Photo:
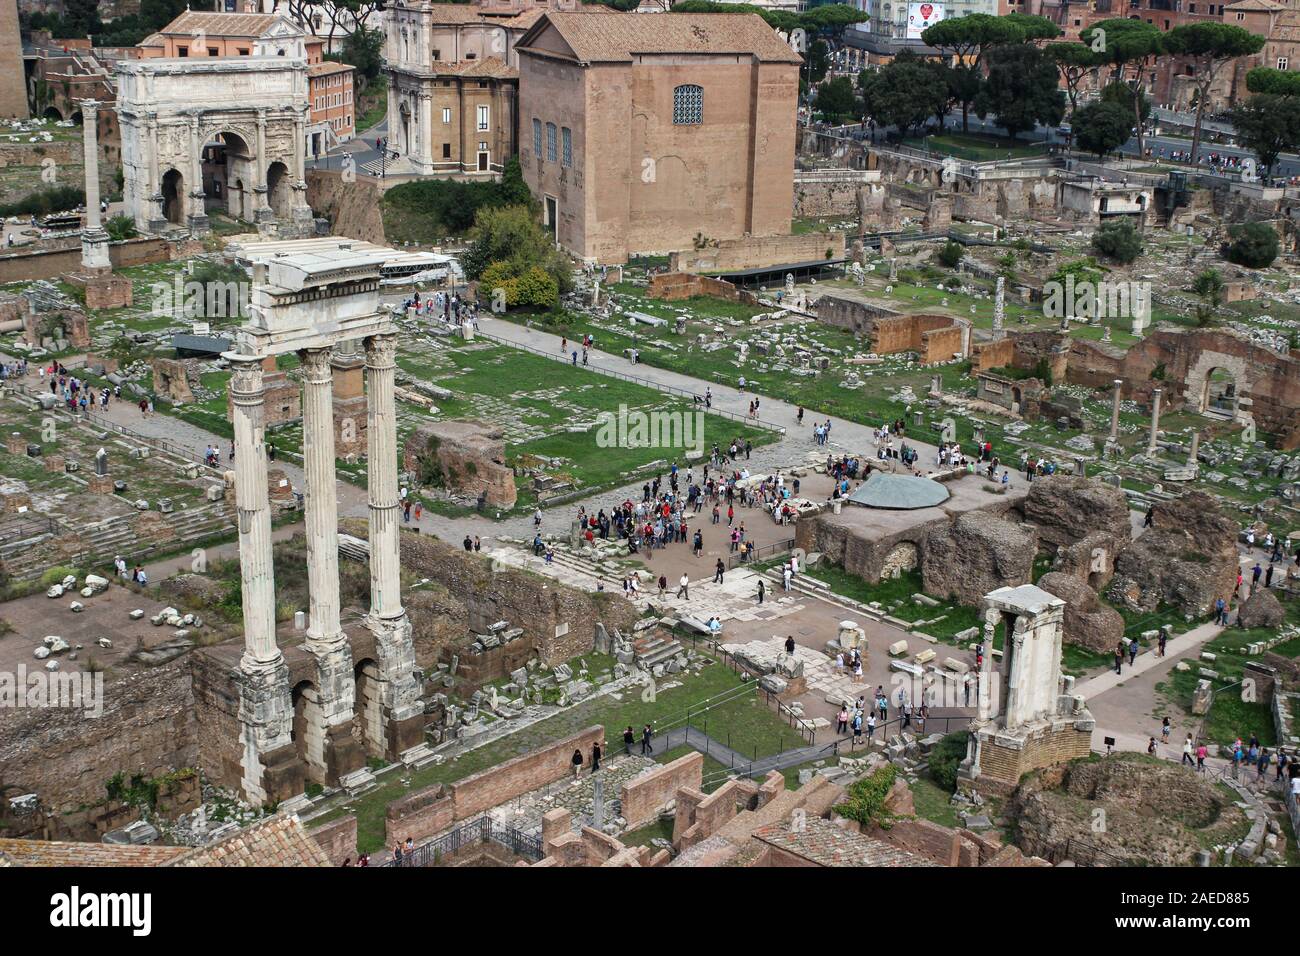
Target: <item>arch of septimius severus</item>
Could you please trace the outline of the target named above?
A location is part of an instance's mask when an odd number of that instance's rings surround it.
[[[253,273],[249,322],[237,332],[236,347],[224,357],[230,362],[235,440],[235,477],[245,645],[235,682],[238,687],[242,791],[255,806],[302,794],[304,776],[333,785],[363,768],[367,752],[392,759],[423,742],[423,708],[409,623],[401,601],[399,574],[399,495],[394,381],[396,333],[391,314],[379,305],[380,272],[386,253],[354,251],[346,239],[319,239],[291,252],[250,257]],[[278,644],[264,419],[263,366],[269,357],[295,351],[302,360],[305,529],[308,549],[309,621],[304,645],[315,673],[291,686],[290,671]],[[371,607],[364,626],[374,640],[371,660],[358,662],[340,620],[337,498],[331,353],[337,346],[358,341],[364,346],[367,411]]]
[[[128,213],[141,231],[155,233],[178,226],[198,235],[208,230],[207,203],[211,198],[233,217],[256,224],[261,231],[288,237],[311,235],[312,211],[307,203],[304,162],[308,80],[305,60],[299,57],[254,56],[235,58],[152,58],[123,61],[117,65],[117,110],[121,127],[124,198]],[[205,164],[205,148],[209,145],[222,162]],[[219,184],[219,197],[205,189],[205,180]]]

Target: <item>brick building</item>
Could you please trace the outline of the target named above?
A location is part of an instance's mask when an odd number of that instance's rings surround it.
[[[19,33],[18,14],[16,0],[0,0],[0,74],[10,79],[0,89],[0,118],[28,119],[28,108],[25,85],[20,79],[24,76],[23,55]]]
[[[517,41],[547,10],[580,10],[579,0],[481,0],[471,3],[398,2],[388,6],[385,21],[385,56],[389,81],[390,146],[407,159],[416,173],[482,177],[499,176],[506,160],[517,152],[518,57],[515,48]]]
[[[792,207],[796,104],[800,59],[759,16],[743,14],[668,14],[649,16],[608,12],[547,13],[518,41],[520,156],[526,181],[543,206],[544,221],[563,246],[584,259],[623,263],[630,254],[690,249],[701,237],[710,241],[789,233]]]

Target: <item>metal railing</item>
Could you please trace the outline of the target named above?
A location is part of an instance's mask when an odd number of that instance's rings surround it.
[[[494,842],[506,848],[515,855],[536,861],[542,859],[541,839],[513,828],[497,824],[488,816],[484,816],[458,827],[403,854],[401,858],[392,858],[381,865],[388,867],[423,867],[439,865],[442,859],[471,846],[488,842]]]
[[[869,735],[864,725],[860,741],[851,735],[842,735],[818,748],[804,747],[781,752],[773,757],[759,758],[745,764],[732,766],[704,776],[702,783],[703,789],[733,777],[746,777],[816,761],[854,755],[882,749],[889,737],[904,730],[910,730],[918,734],[942,733],[946,734],[967,728],[974,718],[964,715],[944,715],[925,718],[923,730],[915,716],[907,723],[903,717],[897,717],[878,725]]]
[[[585,367],[603,375],[609,376],[690,400],[701,411],[731,420],[754,425],[783,434],[787,431],[785,427],[762,418],[748,416],[714,407],[705,407],[703,394],[622,372],[595,361],[589,361]],[[504,346],[525,351],[567,365],[571,364],[570,359],[561,354],[544,350],[480,329],[475,334]]]
[[[739,565],[752,565],[763,560],[777,555],[791,552],[795,546],[795,538],[790,538],[757,547],[746,559],[740,552],[729,552],[726,563],[727,570],[731,570]]]

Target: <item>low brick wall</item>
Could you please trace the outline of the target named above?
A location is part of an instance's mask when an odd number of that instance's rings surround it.
[[[322,847],[332,864],[338,866],[347,860],[355,861],[358,857],[357,844],[357,818],[350,813],[310,831],[311,836]]]
[[[589,767],[592,745],[599,741],[604,748],[604,727],[593,725],[571,736],[448,785],[439,784],[429,787],[389,804],[386,814],[386,840],[388,844],[405,841],[408,837],[419,842],[450,827],[455,822],[473,817],[499,804],[563,778],[572,773],[571,757],[575,749],[582,752],[585,766]]]
[[[733,284],[724,280],[683,272],[658,273],[649,279],[648,297],[669,301],[688,299],[692,297],[706,295],[735,301],[740,298],[739,292]]]
[[[653,821],[661,808],[673,799],[680,788],[699,790],[702,786],[703,754],[692,752],[625,783],[620,793],[622,813],[628,829],[635,829]]]

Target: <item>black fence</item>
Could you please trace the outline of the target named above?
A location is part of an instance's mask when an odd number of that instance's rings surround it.
[[[483,816],[404,853],[400,859],[395,858],[385,862],[382,866],[395,867],[423,867],[439,865],[443,858],[451,856],[468,847],[488,842],[494,842],[506,848],[514,855],[536,861],[542,859],[541,837],[532,836],[516,829],[496,824],[489,816]]]

